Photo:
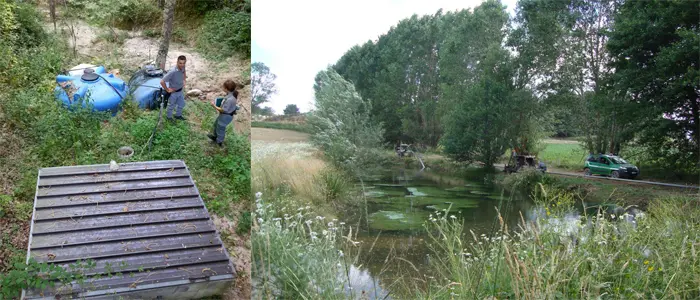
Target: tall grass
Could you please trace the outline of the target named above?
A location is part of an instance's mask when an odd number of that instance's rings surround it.
[[[360,199],[351,193],[351,182],[346,174],[326,163],[319,157],[318,150],[307,144],[297,143],[257,143],[252,146],[253,190],[263,192],[256,195],[256,209],[253,214],[254,226],[252,230],[254,299],[344,299],[368,292],[379,293],[381,289],[372,290],[366,287],[356,288],[357,284],[353,275],[363,247],[354,241],[358,232],[335,219],[333,206],[348,207],[347,203],[354,204]]]
[[[357,240],[357,230],[336,219],[331,219],[315,214],[316,207],[290,204],[283,199],[263,200],[262,193],[256,193],[253,232],[251,238],[253,245],[253,263],[252,267],[253,285],[253,299],[366,299],[368,295],[374,295],[377,299],[388,294],[386,289],[377,285],[376,281],[368,283],[359,268],[360,255],[367,247]],[[386,264],[383,268],[394,262],[394,256],[388,256]],[[373,244],[366,255],[371,255]]]
[[[296,199],[303,202],[310,202],[318,206],[327,208],[331,205],[351,199],[348,195],[350,185],[348,178],[345,174],[325,162],[319,157],[316,149],[307,144],[281,144],[273,143],[265,144],[255,144],[252,159],[253,163],[253,187],[255,191],[261,191],[267,194],[278,195],[284,195],[289,199]]]
[[[292,206],[280,208],[276,205],[263,202],[260,192],[257,196],[252,239],[255,259],[253,267],[254,285],[254,298],[259,299],[277,298],[282,299],[344,299],[344,289],[343,268],[346,267],[344,253],[336,246],[342,239],[343,224],[335,220],[327,220],[323,217],[314,215],[310,206],[296,208]]]
[[[646,215],[633,218],[629,215],[611,215],[577,216],[571,213],[576,200],[572,194],[540,185],[540,190],[535,197],[542,210],[540,217],[533,220],[522,218],[518,229],[510,231],[501,220],[500,230],[490,236],[465,234],[458,218],[443,213],[431,218],[427,225],[431,246],[435,256],[431,263],[436,275],[425,290],[419,290],[418,298],[448,299],[453,298],[480,299],[488,297],[526,299],[584,299],[605,297],[613,299],[634,298],[650,299],[654,298],[697,299],[700,295],[700,261],[697,248],[700,235],[700,209],[697,202],[687,198],[671,198],[659,199],[651,204]]]

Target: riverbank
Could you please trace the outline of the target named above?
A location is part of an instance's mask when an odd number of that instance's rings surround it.
[[[432,266],[439,274],[425,283],[424,289],[417,289],[417,298],[447,299],[456,298],[481,299],[485,297],[546,299],[569,298],[669,298],[692,299],[699,297],[700,261],[696,249],[700,231],[697,220],[700,216],[700,208],[694,199],[678,197],[659,198],[651,204],[647,212],[643,214],[631,211],[601,212],[574,218],[570,213],[575,202],[579,200],[572,194],[552,187],[537,185],[540,190],[537,198],[542,214],[532,221],[523,218],[518,230],[510,231],[502,223],[499,231],[492,234],[479,236],[462,230],[458,218],[442,214],[432,217],[427,226],[435,254]]]
[[[526,202],[509,196],[495,197],[487,193],[488,186],[478,182],[427,172],[419,173],[415,167],[394,175],[395,182],[365,181],[365,193],[351,195],[351,188],[344,199],[328,201],[321,192],[323,185],[316,175],[332,170],[319,151],[306,142],[294,143],[274,141],[269,137],[257,137],[254,132],[253,151],[253,192],[261,191],[252,238],[255,250],[253,275],[257,299],[275,296],[294,295],[315,298],[342,299],[350,295],[350,286],[354,287],[355,296],[368,295],[398,299],[416,298],[450,299],[454,297],[521,297],[543,295],[565,297],[595,297],[604,293],[620,297],[660,295],[658,287],[668,285],[665,295],[693,296],[696,290],[682,290],[682,286],[697,280],[696,275],[678,274],[682,267],[673,265],[677,261],[654,259],[654,252],[644,252],[645,245],[662,255],[670,255],[674,251],[681,251],[694,264],[698,263],[690,252],[694,244],[683,243],[683,237],[666,245],[659,245],[664,239],[648,238],[647,234],[663,234],[674,239],[686,234],[691,242],[698,234],[696,222],[698,208],[692,204],[693,196],[668,191],[626,190],[603,182],[598,186],[548,177],[518,178],[522,173],[506,177],[499,173],[493,175],[496,182],[504,186],[522,185],[524,196],[534,195],[536,201],[533,207],[515,207]],[[583,202],[606,202],[612,208],[619,199],[630,201],[645,196],[646,220],[634,226],[655,226],[621,237],[618,232],[632,230],[626,225],[591,213],[591,209],[572,215],[573,207]],[[449,201],[467,210],[445,217],[421,212],[425,205],[454,210],[458,207],[441,207],[444,201]],[[429,188],[415,178],[412,173],[442,184],[444,188]],[[418,196],[407,207],[396,203],[408,192]],[[472,209],[482,195],[489,201],[481,211]],[[581,248],[571,248],[571,235],[559,235],[563,232],[573,232]],[[571,253],[578,255],[574,262],[586,268],[580,269],[563,261],[571,259]],[[483,216],[495,213],[480,224],[469,220],[475,216]],[[430,199],[445,199],[448,194],[464,200],[446,200],[429,204]],[[465,167],[470,176],[479,176],[476,168]],[[631,276],[623,280],[611,281],[618,273]],[[689,209],[693,210],[688,217],[675,215]],[[583,285],[574,290],[575,280],[582,280]],[[538,183],[544,183],[546,194],[540,189]],[[537,278],[535,274],[547,274],[547,278]],[[585,261],[585,257],[595,258],[597,262]],[[500,208],[502,218],[498,217],[495,208]],[[505,216],[509,206],[513,216]],[[555,270],[546,269],[554,261]],[[508,235],[507,239],[492,237]],[[508,229],[499,225],[500,219]],[[514,260],[515,250],[520,256]],[[656,288],[646,292],[645,287]],[[476,241],[471,232],[476,232]]]

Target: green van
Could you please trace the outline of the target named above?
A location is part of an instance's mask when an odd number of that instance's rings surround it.
[[[602,154],[598,154],[596,155],[589,155],[585,161],[584,172],[586,176],[597,175],[603,175],[610,176],[614,178],[628,178],[633,179],[640,174],[639,168],[627,162],[623,159],[617,156]]]

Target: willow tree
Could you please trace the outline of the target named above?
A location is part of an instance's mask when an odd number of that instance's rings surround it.
[[[383,131],[381,125],[372,121],[370,114],[372,107],[371,102],[360,97],[353,84],[345,80],[331,68],[320,72],[316,75],[314,88],[315,92],[315,110],[308,116],[308,123],[313,131],[311,138],[312,142],[325,152],[328,158],[337,165],[350,171],[358,172],[372,166],[377,157],[374,153],[381,145]]]

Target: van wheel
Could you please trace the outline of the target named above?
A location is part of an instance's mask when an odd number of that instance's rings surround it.
[[[612,171],[611,176],[613,178],[619,178],[619,172],[617,171]]]
[[[584,171],[584,175],[587,176],[592,176],[592,174],[589,168],[585,168]]]

